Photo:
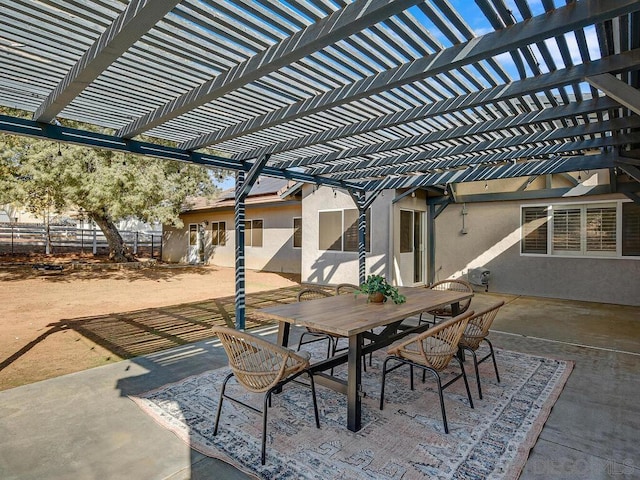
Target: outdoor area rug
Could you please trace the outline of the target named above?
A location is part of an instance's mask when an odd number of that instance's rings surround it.
[[[268,418],[266,466],[260,466],[261,416],[228,401],[224,402],[218,435],[212,436],[220,386],[229,369],[224,368],[207,372],[132,398],[149,415],[202,454],[221,459],[258,478],[273,479],[436,479],[513,479],[518,477],[537,438],[573,367],[569,362],[497,349],[496,353],[501,379],[497,384],[491,360],[481,364],[483,400],[479,400],[471,361],[465,363],[475,408],[470,408],[462,379],[443,391],[450,433],[445,435],[434,380],[428,375],[424,384],[416,372],[415,391],[410,391],[408,366],[387,374],[384,411],[378,409],[383,353],[374,354],[373,363],[363,375],[363,427],[357,434],[346,429],[346,397],[321,386],[317,387],[321,429],[315,427],[310,389],[292,383],[279,395],[274,395]],[[231,381],[227,390],[235,396],[243,396],[261,408],[262,396],[245,393]]]

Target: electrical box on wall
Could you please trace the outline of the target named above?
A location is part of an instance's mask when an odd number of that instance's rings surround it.
[[[467,276],[468,280],[471,284],[485,287],[485,291],[488,291],[488,287],[490,278],[490,272],[487,268],[481,267],[469,269]]]

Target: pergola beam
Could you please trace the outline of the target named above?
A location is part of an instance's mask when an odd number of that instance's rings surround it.
[[[321,49],[400,12],[420,2],[422,0],[358,0],[299,31],[289,37],[242,62],[212,79],[185,93],[150,113],[134,121],[119,131],[118,136],[130,138],[179,116],[250,83]]]
[[[640,6],[636,0],[620,0],[616,2],[609,2],[598,0],[584,0],[578,8],[571,4],[496,32],[492,32],[464,43],[450,47],[435,54],[426,56],[322,94],[214,132],[202,135],[181,145],[184,149],[193,150],[234,138],[239,135],[244,135],[372,95],[456,69],[545,39],[639,10]]]
[[[46,123],[50,122],[105,70],[124,53],[150,29],[178,4],[181,0],[131,0],[127,7],[99,37],[94,43],[82,56],[37,109],[32,117],[36,121]]]
[[[589,84],[605,93],[609,97],[615,100],[623,106],[629,109],[640,116],[640,92],[628,84],[607,73],[588,77],[585,79]]]
[[[640,68],[640,48],[617,55],[606,57],[584,64],[513,82],[508,84],[490,88],[398,112],[327,130],[243,152],[232,157],[239,160],[256,158],[265,153],[278,153],[306,147],[377,130],[396,126],[414,121],[432,118],[462,110],[478,107],[575,83],[583,80],[585,76],[615,71],[621,71]],[[531,115],[540,115],[537,111]]]
[[[169,160],[175,160],[215,168],[247,172],[251,169],[252,163],[239,161],[214,155],[188,151],[182,149],[151,143],[124,139],[116,136],[48,124],[4,115],[0,115],[0,133],[14,134],[90,147],[124,152]],[[358,184],[314,176],[297,170],[285,170],[274,167],[266,166],[262,169],[262,175],[345,189],[359,190],[363,188]]]
[[[624,164],[619,164],[618,162],[617,167],[619,168],[634,179],[636,182],[640,182],[640,169],[632,165]]]
[[[277,165],[281,168],[286,168],[310,165],[389,151],[463,138],[468,136],[486,133],[556,120],[561,118],[610,109],[617,107],[617,102],[611,99],[601,98],[603,99],[595,99],[523,114],[513,117],[501,118],[491,121],[477,123],[449,129],[445,129],[420,135],[407,137],[350,149],[283,162]]]
[[[606,154],[572,157],[559,157],[547,160],[540,160],[511,164],[470,167],[459,170],[451,170],[440,173],[434,173],[422,175],[392,177],[381,180],[362,183],[364,187],[371,190],[384,189],[395,189],[447,184],[508,178],[585,170],[612,168],[615,164],[616,155]]]
[[[505,149],[506,151],[493,154],[493,159],[484,161],[500,161],[516,158],[524,158],[538,155],[568,151],[568,147],[585,149],[603,146],[599,141],[604,140],[607,145],[624,143],[615,137],[577,142],[553,143],[559,140],[626,128],[640,128],[640,117],[616,118],[606,122],[587,124],[574,127],[538,132],[532,134],[462,145],[388,157],[372,161],[366,160],[344,164],[318,167],[308,172],[315,175],[331,175],[335,178],[343,180],[361,178],[367,176],[380,176],[406,173],[428,169],[449,168],[478,163],[478,158],[470,155],[490,150]],[[513,148],[529,144],[543,143],[547,141],[546,145],[514,150]],[[630,140],[626,135],[625,140]],[[453,158],[464,156],[460,159]]]

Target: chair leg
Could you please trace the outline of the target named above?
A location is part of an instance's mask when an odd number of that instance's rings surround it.
[[[448,424],[446,415],[446,411],[444,402],[443,389],[441,380],[440,376],[437,371],[429,368],[424,368],[423,372],[429,371],[435,377],[437,384],[442,417],[444,428],[445,433],[449,434]]]
[[[469,348],[465,348],[465,350],[469,351],[473,358],[473,362],[475,371],[477,385],[479,397],[480,400],[484,399],[483,398],[481,387],[481,382],[479,372],[479,361],[478,363],[476,352]]]
[[[271,391],[268,391],[264,398],[262,415],[263,417],[262,433],[261,458],[261,464],[265,466],[266,454],[266,439],[267,419],[268,405],[270,402]]]
[[[227,383],[233,375],[233,373],[229,373],[225,379],[222,386],[219,398],[219,402],[217,410],[215,422],[214,426],[213,437],[217,434],[221,412],[224,395]]]
[[[467,377],[466,374],[463,363],[457,356],[454,356],[458,362],[460,366],[463,380],[464,380],[469,402],[472,409],[474,408],[473,401],[471,395]]]
[[[312,396],[313,405],[315,417],[316,425],[317,428],[320,428],[320,424],[319,417],[317,402],[315,386],[315,382],[314,381],[312,373],[308,373],[309,378],[310,380],[310,384]]]
[[[381,385],[380,400],[380,410],[383,410],[384,400],[384,396],[385,382],[387,370],[387,364],[390,359],[391,358],[386,358],[383,364],[383,368]]]
[[[316,341],[320,341],[325,339],[328,340],[327,351],[327,357],[328,359],[331,355],[333,342],[332,337],[328,336],[307,342],[303,342],[304,337],[309,334],[309,335],[313,334],[310,332],[303,332],[300,337],[298,345],[296,351],[300,351],[302,345],[306,343],[311,343]]]
[[[490,354],[493,361],[495,371],[498,384],[499,382],[500,384],[500,379],[498,371],[497,363],[495,357],[494,350],[491,342],[486,338],[483,340],[488,343],[490,350]]]

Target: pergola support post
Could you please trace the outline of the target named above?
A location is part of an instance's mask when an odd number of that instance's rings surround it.
[[[381,191],[373,192],[369,198],[365,198],[365,193],[362,191],[356,191],[348,190],[358,210],[358,272],[359,284],[363,284],[366,280],[366,227],[366,212]]]
[[[236,171],[236,191],[234,209],[235,241],[235,329],[240,330],[245,330],[245,226],[245,205],[244,198],[239,195],[241,188],[244,183],[244,171]]]
[[[252,187],[257,180],[262,169],[266,164],[270,155],[265,155],[254,163],[249,171],[245,175],[245,172],[240,170],[236,171],[236,178],[234,212],[234,221],[236,242],[235,243],[235,329],[245,331],[246,308],[245,285],[245,201]]]

